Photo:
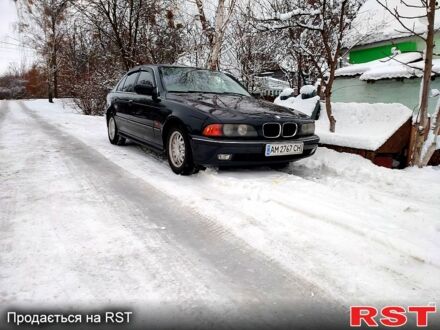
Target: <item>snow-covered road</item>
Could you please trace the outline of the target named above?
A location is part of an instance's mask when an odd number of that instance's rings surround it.
[[[293,164],[284,172],[261,169],[217,171],[211,168],[190,177],[175,176],[160,156],[135,145],[117,147],[108,143],[104,118],[82,116],[60,103],[53,105],[40,101],[0,102],[0,306],[56,306],[73,307],[126,306],[141,311],[143,317],[160,322],[163,316],[180,323],[184,317],[201,321],[224,320],[272,324],[290,320],[289,316],[303,314],[303,319],[324,306],[338,311],[348,305],[396,303],[423,304],[440,301],[440,172],[439,168],[412,169],[397,171],[377,167],[359,157],[321,149],[312,158]]]

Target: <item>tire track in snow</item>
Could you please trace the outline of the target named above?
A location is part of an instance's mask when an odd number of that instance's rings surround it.
[[[9,111],[9,101],[0,101],[0,125],[1,125]]]
[[[339,227],[350,233],[361,237],[362,238],[366,238],[388,249],[392,249],[399,254],[406,255],[411,258],[418,262],[422,263],[426,263],[435,268],[440,269],[440,265],[432,262],[426,262],[422,257],[410,254],[389,241],[385,241],[377,236],[368,235],[368,233],[364,231],[357,229],[352,226],[345,224],[350,222],[350,217],[346,216],[344,220],[341,221],[341,217],[336,218],[329,215],[324,215],[321,213],[315,212],[311,210],[293,206],[279,199],[274,199],[273,202],[291,211],[304,215],[309,218],[319,222],[324,222],[330,225]]]
[[[218,203],[217,209],[225,208],[231,220],[233,216],[246,220],[243,228],[239,228],[230,221],[232,230],[246,240],[246,232],[251,231],[253,237],[260,232],[268,233],[262,237],[262,241],[255,244],[249,239],[249,243],[276,260],[282,260],[283,265],[289,266],[293,260],[293,265],[303,264],[305,269],[293,269],[299,276],[307,274],[312,282],[324,284],[332,294],[346,301],[364,295],[370,300],[377,296],[372,287],[372,297],[361,291],[358,296],[347,296],[348,283],[355,286],[362,282],[362,277],[357,281],[346,281],[350,269],[357,268],[368,285],[368,277],[383,278],[382,282],[390,284],[390,290],[384,295],[390,299],[395,299],[397,291],[404,289],[406,300],[420,292],[419,299],[423,295],[431,296],[429,289],[424,287],[427,272],[438,272],[436,267],[411,254],[384,242],[369,241],[375,235],[367,233],[368,225],[364,231],[355,228],[353,222],[358,224],[363,223],[356,220],[359,216],[345,204],[338,203],[338,195],[334,196],[334,200],[319,206],[309,205],[310,201],[316,201],[316,195],[312,196],[314,189],[308,190],[315,182],[305,185],[294,185],[301,190],[295,192],[295,197],[284,190],[267,187],[260,191],[259,183],[254,185],[247,175],[239,178],[232,177],[225,180],[225,176],[202,173],[200,179],[195,182],[201,184],[197,190],[205,190],[208,199]],[[247,187],[251,195],[250,203],[245,199],[238,209],[227,206],[227,201],[239,198],[238,193],[230,189],[239,182]],[[266,219],[267,214],[255,213],[252,207],[255,197],[259,203],[269,203],[268,207],[274,215],[270,219]],[[344,272],[336,272],[325,257],[329,252],[334,260],[342,264],[341,268]],[[285,227],[286,233],[297,233],[286,237],[271,229]],[[347,243],[347,249],[341,250],[343,244],[334,241],[334,237],[344,238]],[[342,225],[336,216],[341,206],[346,208],[342,214],[344,221]],[[227,194],[228,198],[224,204],[215,195],[214,191],[219,195]],[[324,267],[308,266],[307,257],[319,264]],[[371,253],[357,253],[361,246],[367,248]],[[197,209],[201,204],[195,200],[192,204]],[[301,232],[306,232],[306,240],[302,240]],[[326,269],[333,269],[329,274],[325,273]],[[361,209],[362,205],[357,205],[357,210]],[[224,191],[217,189],[224,186]],[[354,264],[350,264],[350,260],[354,260]],[[304,181],[300,176],[297,180]],[[240,195],[245,193],[240,189]],[[320,245],[318,240],[324,240]],[[275,182],[280,180],[275,177]]]
[[[359,214],[355,212],[363,207],[355,200],[351,200],[351,203],[356,204],[358,208],[354,208],[350,205],[338,203],[338,196],[330,201],[319,201],[326,204],[324,208],[322,203],[319,208],[314,208],[301,202],[292,203],[292,199],[274,190],[267,198],[275,204],[296,214],[299,214],[309,218],[314,221],[326,223],[333,226],[336,226],[350,234],[371,240],[373,242],[402,255],[406,255],[419,263],[425,263],[440,270],[440,266],[437,262],[426,261],[422,256],[402,250],[395,242],[388,240],[384,237],[378,236],[379,232],[372,235],[368,232],[368,228],[356,227],[352,224],[352,220],[358,218]],[[309,182],[312,185],[318,185],[327,191],[328,187],[313,180],[306,179],[299,175],[289,174],[282,172],[278,172],[287,178],[286,180],[293,175],[299,179]],[[298,192],[302,199],[310,201],[317,198],[304,189]],[[370,216],[378,216],[375,214],[370,214]],[[331,215],[332,212],[339,216]],[[360,225],[356,221],[355,224]],[[308,196],[307,198],[303,196]]]

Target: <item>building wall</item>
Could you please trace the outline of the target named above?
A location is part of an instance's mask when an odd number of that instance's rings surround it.
[[[414,36],[392,40],[388,40],[378,43],[360,46],[353,48],[349,53],[349,63],[354,64],[364,63],[386,57],[392,55],[392,48],[395,47],[402,52],[424,51],[425,46],[424,41],[417,37]],[[434,53],[440,54],[440,32],[437,32],[435,36],[435,44]]]
[[[393,79],[381,80],[370,83],[361,80],[357,77],[344,78],[338,77],[334,83],[332,97],[332,102],[352,102],[375,103],[400,103],[405,105],[409,108],[413,110],[417,109],[421,78],[405,79],[398,81]],[[430,98],[429,103],[429,112],[433,114],[437,102],[437,98]],[[435,88],[440,90],[440,76],[431,82],[431,88]]]

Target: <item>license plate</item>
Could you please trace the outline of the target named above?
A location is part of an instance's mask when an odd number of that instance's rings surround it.
[[[266,157],[275,156],[282,156],[287,155],[302,154],[304,145],[303,143],[278,143],[276,144],[266,144],[265,151],[265,155]]]

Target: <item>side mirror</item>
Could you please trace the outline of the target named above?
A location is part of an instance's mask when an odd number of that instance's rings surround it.
[[[137,84],[139,85],[135,85],[134,90],[137,94],[154,96],[153,95],[155,94],[155,88],[152,84],[148,85],[144,84]]]

